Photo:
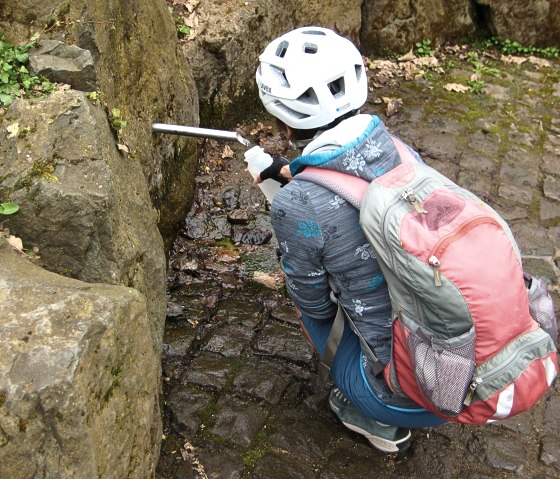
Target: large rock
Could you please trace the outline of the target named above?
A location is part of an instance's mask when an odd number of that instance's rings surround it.
[[[403,52],[412,48],[414,43],[429,38],[433,44],[444,41],[455,41],[475,34],[476,26],[472,18],[473,12],[470,0],[419,0],[412,2],[405,0],[365,0],[362,8],[363,18],[361,34],[361,43],[364,54],[382,54],[388,51]]]
[[[54,40],[43,40],[41,44],[40,48],[32,49],[29,58],[29,70],[31,75],[42,76],[48,77],[52,82],[64,83],[68,84],[74,89],[85,91],[91,91],[96,90],[95,65],[90,51],[82,49],[74,45],[68,46],[62,42]]]
[[[40,38],[63,41],[68,47],[75,45],[90,52],[94,61],[98,88],[104,103],[109,111],[115,108],[121,110],[121,118],[128,123],[122,131],[122,141],[131,151],[131,161],[139,162],[149,185],[150,196],[159,213],[158,222],[168,250],[177,225],[185,216],[194,192],[194,178],[196,167],[196,141],[192,139],[151,134],[151,123],[163,122],[198,125],[198,99],[195,85],[187,61],[178,49],[175,25],[164,0],[108,0],[101,2],[94,0],[1,0],[0,5],[0,29],[11,43],[27,41],[35,31],[42,31],[49,26]]]
[[[487,28],[490,32],[500,38],[517,40],[520,44],[542,47],[558,46],[560,42],[560,3],[556,0],[537,0],[529,2],[522,0],[476,0],[474,3],[482,14]]]
[[[38,247],[45,269],[91,283],[120,284],[138,289],[146,298],[150,320],[151,336],[156,350],[160,349],[165,309],[165,259],[162,240],[156,225],[157,219],[139,163],[120,154],[102,108],[91,103],[81,91],[56,91],[44,100],[16,100],[9,109],[0,128],[0,164],[4,176],[0,188],[0,195],[21,205],[20,212],[6,218],[4,225],[23,240],[25,247]]]
[[[474,37],[475,34],[491,34],[502,39],[513,39],[524,45],[532,45],[544,47],[557,45],[560,41],[560,3],[553,0],[540,0],[532,2],[521,0],[419,0],[412,2],[405,0],[364,0],[362,10],[361,44],[364,54],[381,54],[387,51],[403,52],[408,50],[417,42],[428,39],[434,44],[439,43],[459,41]]]
[[[0,344],[0,477],[8,479],[27,479],[39,477],[87,479],[96,478],[132,478],[145,479],[153,476],[158,455],[161,432],[153,423],[154,413],[158,413],[158,396],[159,367],[150,332],[150,324],[143,296],[132,288],[85,283],[48,272],[15,253],[4,239],[0,238],[0,328],[2,334]]]

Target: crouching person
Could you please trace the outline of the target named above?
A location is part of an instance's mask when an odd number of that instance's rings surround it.
[[[303,154],[290,163],[277,158],[271,167],[262,172],[258,182],[271,177],[287,183],[274,198],[271,210],[272,223],[281,251],[281,266],[287,278],[287,289],[295,303],[302,329],[321,357],[328,355],[327,344],[340,303],[351,319],[352,325],[345,318],[330,370],[334,385],[329,397],[330,407],[339,420],[348,428],[366,437],[374,447],[386,453],[396,453],[408,446],[411,436],[410,428],[435,427],[445,422],[406,398],[395,394],[388,386],[380,370],[390,360],[392,337],[391,305],[387,286],[374,253],[359,225],[359,211],[335,192],[320,184],[293,176],[309,165],[359,176],[370,183],[380,168],[388,171],[396,160],[391,137],[377,116],[359,114],[359,109],[366,101],[368,89],[365,69],[360,53],[350,41],[325,28],[307,27],[294,30],[272,41],[261,55],[256,77],[261,99],[267,111],[274,116],[293,146]],[[354,148],[360,143],[360,151]]]

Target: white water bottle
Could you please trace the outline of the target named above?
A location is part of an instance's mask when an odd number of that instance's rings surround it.
[[[244,155],[249,172],[254,179],[265,169],[272,164],[273,160],[271,156],[265,152],[262,147],[256,146],[246,151]],[[281,183],[269,178],[258,184],[261,190],[271,204],[275,194],[281,189]]]

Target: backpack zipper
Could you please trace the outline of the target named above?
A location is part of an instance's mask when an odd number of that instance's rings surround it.
[[[502,374],[504,370],[508,368],[513,362],[517,360],[519,356],[527,350],[545,343],[549,341],[550,337],[542,336],[542,337],[535,339],[516,350],[514,354],[508,357],[506,361],[502,363],[499,367],[492,370],[492,371],[474,378],[471,382],[467,394],[463,403],[465,406],[469,406],[472,402],[472,400],[477,388],[482,384],[489,381]]]
[[[420,212],[417,208],[421,209],[424,213],[428,213],[421,205],[416,196],[415,192],[425,183],[429,183],[435,181],[430,178],[422,178],[420,181],[412,185],[400,194],[397,198],[393,199],[392,203],[386,208],[381,221],[381,224],[383,228],[383,238],[385,245],[385,250],[388,251],[391,263],[391,267],[394,271],[394,265],[392,249],[389,247],[387,239],[388,235],[387,230],[387,218],[394,208],[398,207],[402,200],[412,204],[415,210],[420,213]]]
[[[456,230],[440,239],[429,252],[427,264],[434,270],[434,283],[436,287],[442,287],[441,272],[441,265],[440,258],[444,250],[449,244],[463,236],[472,229],[480,224],[489,223],[493,224],[501,228],[501,226],[495,219],[490,216],[485,216],[479,215],[461,224]]]
[[[410,188],[409,188],[402,193],[400,197],[401,199],[410,203],[411,203],[417,213],[421,214],[425,214],[429,212],[428,211],[424,209],[418,200],[415,194],[414,189]]]
[[[438,254],[441,258],[441,254],[449,244],[463,236],[473,228],[481,224],[488,223],[493,224],[501,228],[500,223],[492,217],[487,215],[478,215],[461,224],[454,232],[445,236],[438,241],[431,250],[429,254],[429,258],[435,257],[437,260]]]

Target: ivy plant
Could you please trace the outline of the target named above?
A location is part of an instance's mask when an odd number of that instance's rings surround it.
[[[40,35],[36,33],[29,42],[16,46],[11,45],[2,37],[0,37],[0,107],[8,107],[17,97],[26,96],[38,96],[49,93],[53,90],[53,84],[43,77],[31,75],[27,67],[29,59],[28,51],[35,45]]]
[[[5,215],[9,215],[15,213],[19,210],[19,205],[18,205],[14,203],[0,203],[0,214]]]
[[[560,48],[552,46],[543,48],[523,45],[516,41],[517,40],[492,38],[483,43],[483,48],[488,48],[495,47],[502,53],[506,55],[532,55],[544,58],[558,58],[560,55]]]

